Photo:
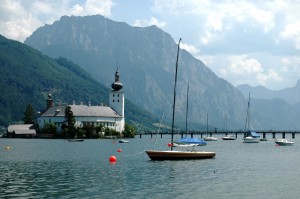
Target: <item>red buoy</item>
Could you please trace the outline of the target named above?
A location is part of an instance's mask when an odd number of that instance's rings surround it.
[[[171,147],[172,145],[172,143],[168,143],[168,147]]]
[[[118,152],[122,152],[122,150],[120,148],[116,151]]]
[[[117,160],[115,156],[110,156],[109,161],[112,163],[116,163]]]

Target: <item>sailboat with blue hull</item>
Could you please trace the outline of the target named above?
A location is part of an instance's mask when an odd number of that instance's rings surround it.
[[[243,141],[245,143],[259,143],[260,139],[260,135],[255,132],[256,131],[251,131],[250,128],[250,92],[249,95],[248,104],[246,120],[245,125],[245,130],[248,129],[246,133],[245,134]]]
[[[173,108],[172,123],[171,142],[171,150],[161,151],[163,150],[147,150],[145,151],[151,160],[184,160],[205,159],[210,159],[214,157],[215,157],[216,153],[214,152],[195,151],[195,145],[192,145],[192,150],[188,151],[181,151],[173,150],[174,144],[173,140],[174,134],[174,122],[175,114],[176,94],[177,75],[178,63],[179,51],[181,39],[180,39],[178,43],[177,50],[176,68],[175,73],[175,82],[174,89]]]
[[[186,133],[185,137],[182,138],[177,140],[173,143],[176,143],[174,144],[175,146],[178,145],[189,145],[194,144],[198,146],[202,146],[207,145],[206,141],[202,140],[204,139],[196,138],[194,138],[190,137],[192,138],[187,137],[188,131],[187,125],[188,121],[188,101],[189,97],[188,99],[189,89],[189,85],[188,83],[187,92],[187,98],[186,115]]]

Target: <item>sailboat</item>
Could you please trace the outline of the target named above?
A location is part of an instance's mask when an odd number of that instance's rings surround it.
[[[260,135],[255,132],[256,131],[251,131],[250,128],[250,92],[249,95],[247,111],[245,126],[245,130],[247,130],[246,134],[245,135],[243,140],[245,140],[242,142],[247,143],[258,143],[260,140]]]
[[[188,131],[187,127],[188,115],[188,99],[189,89],[189,85],[188,83],[187,92],[187,98],[186,115],[186,136],[182,138],[177,140],[174,142],[174,146],[183,145],[187,145],[194,144],[198,146],[203,146],[207,144],[203,139],[195,138],[189,138],[187,137]]]
[[[195,146],[194,145],[191,151],[177,151],[173,150],[174,145],[173,147],[174,127],[175,110],[176,98],[176,91],[177,77],[178,61],[181,38],[180,37],[178,44],[177,54],[176,65],[175,76],[174,93],[173,106],[172,125],[171,138],[171,142],[170,146],[171,150],[165,150],[167,151],[159,150],[147,150],[145,151],[151,160],[179,160],[200,159],[207,159],[215,157],[216,153],[214,152],[199,152],[195,150]]]
[[[226,133],[225,136],[222,136],[222,140],[236,140],[236,136],[232,135],[229,135]],[[227,131],[227,117],[226,115],[224,125],[223,132],[226,132]]]
[[[217,138],[212,136],[208,136],[208,113],[207,116],[207,127],[206,131],[207,133],[207,137],[204,138],[205,141],[216,141],[219,139]]]

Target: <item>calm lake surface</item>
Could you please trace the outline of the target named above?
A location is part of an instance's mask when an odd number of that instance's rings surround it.
[[[276,146],[273,139],[269,136],[267,142],[253,143],[243,143],[241,134],[236,141],[223,141],[220,136],[217,142],[208,142],[207,146],[197,147],[201,150],[217,152],[215,159],[180,161],[150,161],[144,150],[153,149],[154,144],[156,149],[167,149],[167,143],[171,141],[168,135],[156,139],[149,136],[138,137],[122,144],[112,140],[86,140],[82,142],[69,142],[65,140],[39,139],[0,139],[0,198],[138,198],[229,198],[233,199],[238,198],[300,198],[300,135],[296,134],[295,146]],[[117,163],[111,164],[108,158],[113,155],[117,157]],[[118,152],[119,147],[123,152]],[[288,140],[290,135],[286,134]],[[277,133],[277,137],[282,136]],[[9,146],[10,150],[5,149]]]

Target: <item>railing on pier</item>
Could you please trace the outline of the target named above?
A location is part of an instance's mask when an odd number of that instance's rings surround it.
[[[194,131],[187,133],[181,133],[179,132],[174,134],[177,135],[181,135],[181,138],[186,135],[192,137],[195,135],[200,135],[201,138],[203,138],[203,136],[207,135],[211,136],[220,134],[224,135],[233,134],[236,136],[236,139],[241,133],[243,136],[249,131],[237,130],[222,131],[218,131],[214,130],[216,131],[207,131],[209,132],[203,131]],[[282,134],[282,138],[285,138],[287,133],[292,135],[292,139],[295,139],[295,134],[300,134],[300,131],[282,130],[258,130],[254,132],[261,134],[263,138],[266,138],[266,134],[272,134],[272,138],[276,139],[276,134]],[[142,138],[142,135],[150,135],[152,139],[152,137],[157,134],[162,138],[164,134],[165,135],[169,135],[172,133],[170,132],[159,132],[161,133],[153,132],[144,132],[142,133],[138,133],[139,137]]]

